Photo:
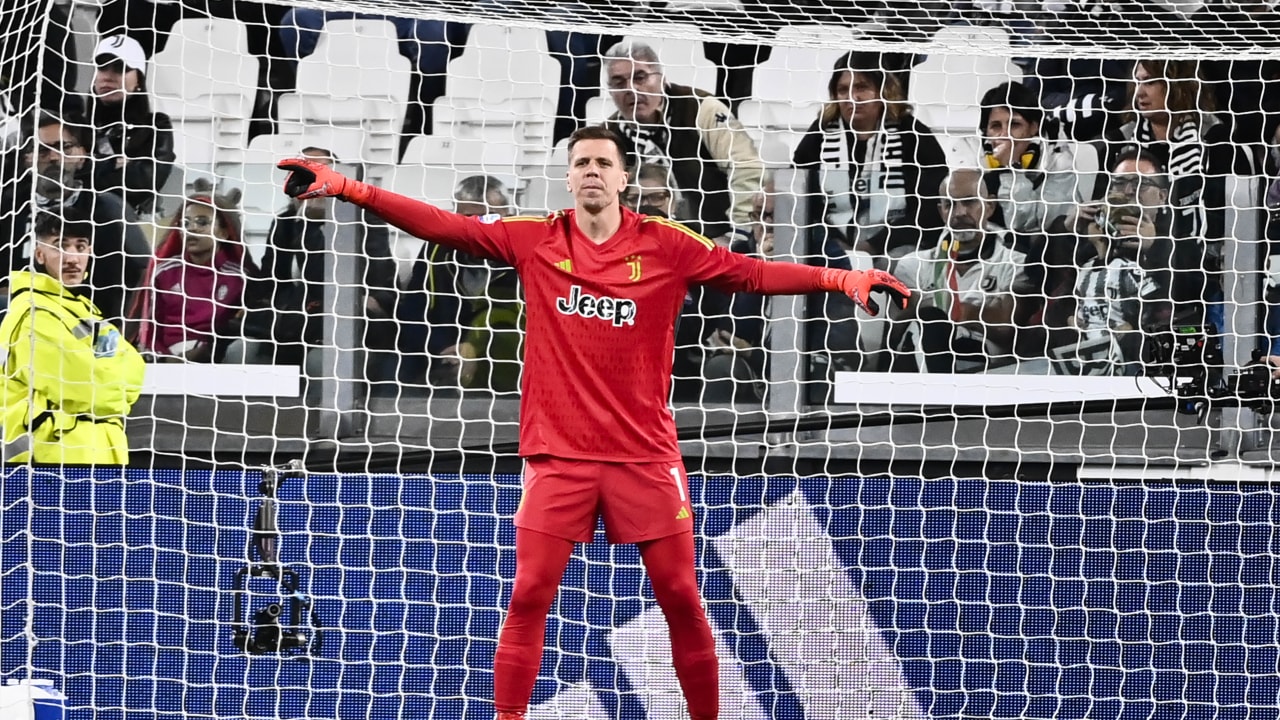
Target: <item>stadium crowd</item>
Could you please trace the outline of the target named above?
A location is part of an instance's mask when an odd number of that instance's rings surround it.
[[[888,269],[917,291],[908,307],[892,311],[886,323],[859,327],[854,307],[841,296],[811,297],[804,326],[814,374],[842,370],[1140,375],[1151,336],[1187,326],[1223,327],[1223,243],[1229,237],[1227,176],[1264,176],[1266,220],[1261,240],[1280,242],[1280,108],[1264,84],[1278,74],[1277,62],[1238,63],[1167,59],[1026,62],[1027,74],[986,91],[968,157],[949,157],[946,138],[913,113],[907,91],[918,57],[856,50],[845,54],[831,68],[820,113],[795,146],[791,165],[806,176],[800,248],[811,263]],[[153,362],[289,363],[320,374],[314,350],[325,341],[326,287],[331,281],[322,258],[334,221],[324,200],[293,202],[273,220],[264,248],[246,245],[239,191],[193,182],[180,199],[162,195],[176,167],[171,121],[148,101],[146,60],[164,46],[168,28],[183,17],[230,12],[245,23],[261,68],[253,132],[271,132],[277,98],[294,84],[293,72],[338,13],[255,3],[159,3],[112,0],[101,8],[89,96],[74,94],[76,61],[63,7],[55,7],[44,83],[8,82],[7,105],[40,109],[23,117],[0,165],[0,264],[6,272],[30,267],[37,213],[90,220],[92,261],[81,290]],[[722,69],[717,87],[689,87],[668,80],[659,52],[641,41],[548,31],[547,46],[563,70],[554,140],[587,123],[586,102],[602,87],[611,108],[605,124],[624,139],[632,181],[621,202],[632,209],[685,224],[735,252],[774,255],[774,172],[734,112],[750,91],[750,64],[769,49],[706,46]],[[359,225],[363,304],[364,380],[393,392],[403,385],[508,392],[517,389],[524,318],[513,270],[428,244],[407,261],[397,261],[388,229],[378,217],[364,216]],[[765,299],[702,289],[689,293],[677,330],[676,401],[760,402],[768,361]],[[469,27],[460,23],[390,18],[416,78],[403,138],[432,132],[431,104],[445,91],[446,66],[465,46]],[[494,177],[476,174],[457,183],[454,210],[467,215],[508,215],[517,212],[516,190]],[[1040,17],[973,13],[1033,37]],[[316,146],[303,153],[330,163],[342,162],[331,149]],[[1280,312],[1267,314],[1267,329],[1280,347]],[[951,11],[930,16],[939,23],[975,20]]]

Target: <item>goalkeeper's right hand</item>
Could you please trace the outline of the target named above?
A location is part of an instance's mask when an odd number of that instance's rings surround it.
[[[358,204],[367,199],[372,190],[372,186],[344,176],[332,169],[329,165],[310,158],[292,158],[278,162],[277,167],[290,172],[284,182],[284,193],[293,198],[303,200],[324,197],[336,197]]]

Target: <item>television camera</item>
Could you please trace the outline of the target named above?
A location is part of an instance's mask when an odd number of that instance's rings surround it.
[[[1280,380],[1273,377],[1274,367],[1266,362],[1261,352],[1254,350],[1252,362],[1242,368],[1227,372],[1219,335],[1212,326],[1181,326],[1170,332],[1156,334],[1148,338],[1149,361],[1148,369],[1151,374],[1170,378],[1172,392],[1185,403],[1178,405],[1182,412],[1202,414],[1213,408],[1246,407],[1261,413],[1272,413],[1280,399]]]

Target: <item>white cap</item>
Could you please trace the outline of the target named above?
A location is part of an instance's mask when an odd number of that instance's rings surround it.
[[[125,35],[115,35],[102,39],[99,43],[94,53],[95,61],[101,65],[104,57],[121,60],[126,68],[146,72],[146,56],[140,44],[135,40]]]

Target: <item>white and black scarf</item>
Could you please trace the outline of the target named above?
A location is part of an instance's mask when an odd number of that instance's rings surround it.
[[[1170,203],[1175,214],[1176,235],[1185,238],[1201,238],[1205,230],[1206,221],[1203,203],[1204,177],[1207,170],[1203,131],[1217,122],[1211,115],[1205,114],[1203,126],[1190,118],[1169,128],[1166,141],[1161,141],[1156,137],[1153,125],[1147,118],[1139,116],[1132,125],[1130,138],[1139,146],[1153,151],[1165,161],[1167,173],[1172,183],[1170,191]]]
[[[905,158],[903,132],[896,126],[886,126],[865,143],[862,161],[858,161],[856,136],[841,118],[822,129],[820,180],[827,199],[827,221],[831,226],[848,228],[848,242],[853,246],[862,238],[870,238],[881,232],[883,228],[900,220],[907,208],[906,180],[902,170]]]
[[[642,124],[633,122],[620,122],[619,128],[624,136],[632,143],[636,155],[642,164],[652,164],[670,167],[672,163],[668,149],[669,135],[667,128],[663,125]]]
[[[1167,172],[1171,179],[1201,174],[1205,171],[1204,162],[1204,151],[1201,129],[1197,123],[1191,120],[1185,120],[1169,130],[1167,144]],[[1162,141],[1157,139],[1152,123],[1146,118],[1139,116],[1132,131],[1134,141],[1140,146],[1149,148]]]

